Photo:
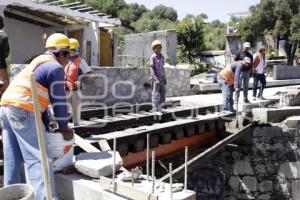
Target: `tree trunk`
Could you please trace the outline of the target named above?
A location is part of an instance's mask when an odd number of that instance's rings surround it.
[[[292,56],[293,43],[291,44],[288,37],[286,37],[285,46],[284,48],[286,52],[287,58],[287,65],[293,65],[293,57],[295,56]]]

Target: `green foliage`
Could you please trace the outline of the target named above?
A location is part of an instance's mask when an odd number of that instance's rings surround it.
[[[118,11],[121,10],[126,7],[126,4],[124,0],[85,0],[85,3],[91,6],[96,8],[100,11],[107,14],[112,16],[113,17],[118,17]]]
[[[218,20],[215,20],[210,23],[205,25],[204,28],[204,45],[207,51],[208,50],[223,50],[225,49],[225,45],[226,39],[224,35],[226,31],[226,24],[223,23]]]
[[[285,38],[286,41],[285,50],[287,54],[288,64],[292,64],[297,46],[299,46],[299,35],[300,15],[299,17],[300,0],[261,0],[261,2],[251,10],[252,16],[242,21],[239,25],[239,31],[242,35],[242,39],[247,41],[254,42],[263,34],[267,33],[271,33],[276,39],[280,36]]]
[[[131,22],[135,22],[136,21],[141,17],[143,13],[148,12],[150,11],[143,5],[140,5],[136,3],[131,3],[133,4],[129,4],[124,8],[118,12],[118,16],[120,19],[127,20]]]
[[[175,22],[177,19],[177,11],[171,7],[167,7],[163,5],[159,5],[155,7],[154,7],[151,12],[151,16],[155,18],[158,18],[164,20],[169,20]]]
[[[195,57],[199,57],[202,50],[204,50],[203,34],[204,30],[204,21],[207,17],[206,15],[202,14],[197,16],[196,17],[192,15],[188,15],[179,22],[176,27],[178,43],[178,45],[180,53],[186,56],[190,63],[193,63]]]
[[[191,71],[191,77],[192,77],[199,74],[207,72],[208,70],[205,65],[206,64],[196,64],[198,65],[193,65],[193,69]]]

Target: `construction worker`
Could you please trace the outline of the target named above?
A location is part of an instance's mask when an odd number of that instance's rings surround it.
[[[254,80],[253,85],[253,100],[256,100],[256,98],[258,82],[260,82],[261,86],[260,88],[260,92],[257,98],[264,99],[263,95],[263,91],[265,87],[266,83],[266,78],[264,73],[264,69],[265,71],[267,65],[265,57],[265,46],[264,46],[259,47],[257,54],[256,52],[254,56],[253,67],[253,76]]]
[[[217,78],[219,85],[220,85],[223,97],[223,110],[231,111],[232,112],[236,112],[233,108],[233,94],[234,88],[237,95],[239,95],[241,88],[241,76],[240,76],[242,69],[249,66],[252,60],[248,57],[246,57],[242,59],[244,60],[234,62],[223,69],[219,74]]]
[[[161,41],[157,40],[156,40],[152,42],[151,47],[153,51],[154,52],[150,58],[150,66],[152,89],[152,110],[155,111],[161,111],[162,107],[165,102],[166,94],[166,90],[165,85],[167,84],[166,79],[164,65],[164,57],[161,53],[162,45]]]
[[[0,93],[0,97],[6,89],[9,83],[9,77],[7,71],[7,65],[6,58],[7,60],[10,56],[10,48],[7,34],[3,31],[4,25],[3,18],[4,17],[0,16],[0,80],[2,81],[1,84]]]
[[[241,76],[242,84],[243,88],[243,92],[244,98],[243,97],[244,103],[249,103],[248,96],[248,89],[249,81],[251,74],[251,65],[247,66],[249,67],[245,67],[242,69]],[[244,42],[242,51],[237,52],[235,56],[235,61],[238,61],[243,60],[244,57],[249,57],[251,60],[251,64],[253,61],[253,56],[251,52],[250,53],[251,44],[248,42]]]
[[[45,53],[33,59],[31,63],[22,70],[11,83],[3,95],[1,101],[0,117],[3,130],[4,171],[4,186],[23,182],[21,181],[21,168],[23,161],[25,164],[25,169],[27,172],[29,182],[33,187],[36,200],[43,200],[46,198],[45,185],[43,178],[42,167],[40,156],[33,104],[31,83],[30,82],[30,75],[33,71],[36,81],[36,86],[38,93],[38,100],[40,104],[40,113],[42,114],[43,124],[42,124],[44,133],[46,133],[49,121],[47,115],[47,108],[51,103],[59,127],[59,131],[63,134],[64,139],[68,141],[73,138],[73,132],[68,128],[67,107],[64,84],[64,70],[63,66],[68,63],[69,55],[69,38],[63,34],[59,33],[54,33],[47,39],[45,47],[47,49]],[[53,193],[53,197],[55,197],[54,177],[51,164],[49,161],[49,175]]]
[[[81,100],[79,95],[78,92],[80,89],[81,82],[87,79],[87,76],[81,76],[85,74],[91,73],[91,68],[87,63],[80,55],[80,46],[79,41],[73,38],[70,38],[70,59],[69,63],[65,66],[65,72],[66,90],[68,94],[67,96],[68,98],[68,103],[70,104],[72,112],[74,126],[80,125],[79,124],[80,120],[81,108],[80,104]]]

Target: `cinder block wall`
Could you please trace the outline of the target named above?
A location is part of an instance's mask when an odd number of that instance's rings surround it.
[[[274,66],[273,67],[273,79],[276,80],[296,79],[300,79],[300,67],[291,66],[285,65],[276,65]]]

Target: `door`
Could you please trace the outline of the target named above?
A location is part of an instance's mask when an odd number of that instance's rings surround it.
[[[112,45],[112,43],[111,34],[109,33],[100,32],[99,53],[100,51],[100,66],[112,66],[113,62]]]

